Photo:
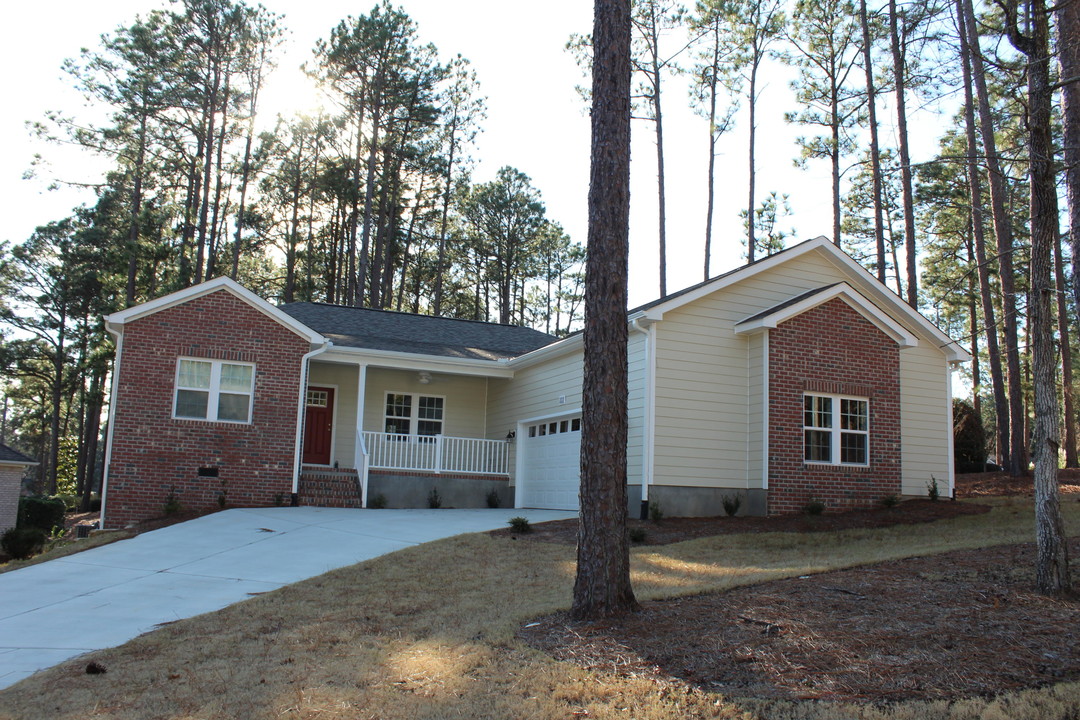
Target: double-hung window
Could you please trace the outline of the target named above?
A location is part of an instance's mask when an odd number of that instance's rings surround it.
[[[180,358],[178,362],[174,406],[174,418],[197,419],[223,422],[250,423],[254,391],[255,366],[251,364],[188,358]]]
[[[869,401],[864,398],[810,394],[805,394],[804,399],[804,462],[817,463],[867,466],[869,457]]]
[[[444,405],[444,397],[418,395],[407,393],[387,393],[384,432],[394,434],[429,436],[441,435],[443,431]]]

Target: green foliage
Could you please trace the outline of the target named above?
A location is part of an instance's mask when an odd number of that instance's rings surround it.
[[[163,505],[163,510],[166,516],[174,515],[182,510],[182,505],[175,491],[175,486],[172,486],[168,495],[167,496]]]
[[[803,510],[804,514],[811,516],[819,516],[823,514],[826,508],[825,504],[822,500],[812,499],[804,505]]]
[[[928,497],[932,501],[938,501],[940,496],[938,482],[932,474],[931,481],[926,484]]]
[[[742,499],[740,495],[737,494],[733,495],[725,495],[721,498],[726,515],[731,517],[736,516],[741,506]]]
[[[486,494],[486,503],[488,508],[494,509],[500,507],[501,503],[498,491],[493,489]]]
[[[512,532],[518,534],[530,533],[532,530],[531,526],[527,518],[521,516],[517,516],[510,519],[508,523]]]
[[[636,543],[643,543],[647,538],[647,531],[643,528],[636,527],[628,529],[628,536],[631,542]]]
[[[78,508],[80,498],[73,494],[58,494],[51,497],[59,500],[64,503],[65,512],[75,512]]]
[[[985,429],[971,404],[961,399],[953,399],[954,469],[959,473],[978,472],[984,471],[987,454]]]
[[[23,528],[12,528],[3,533],[0,537],[0,544],[5,554],[14,559],[26,559],[42,551],[48,534],[43,530],[35,527],[25,527]]]
[[[427,497],[428,507],[432,509],[437,509],[442,507],[442,499],[437,487],[433,486]]]
[[[57,464],[56,495],[74,497],[77,489],[77,469],[79,445],[78,437],[67,435],[60,439]]]
[[[649,502],[648,507],[649,518],[654,523],[660,523],[664,516],[664,511],[661,504],[654,500]]]
[[[890,494],[882,498],[880,502],[883,507],[888,509],[893,508],[899,505],[901,501],[901,496],[894,494]]]
[[[64,526],[65,505],[62,499],[42,496],[24,496],[19,499],[17,528],[36,528],[50,534],[54,528]]]
[[[277,507],[282,507],[287,504],[286,500],[287,496],[285,492],[279,492],[274,494],[273,499],[274,505]]]
[[[387,500],[384,494],[378,493],[368,499],[367,506],[370,509],[383,509],[387,507]]]

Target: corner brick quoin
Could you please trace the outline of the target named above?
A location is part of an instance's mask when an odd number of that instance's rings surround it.
[[[163,515],[170,496],[185,510],[209,511],[222,506],[274,506],[291,493],[301,358],[310,349],[307,341],[226,291],[220,290],[130,322],[125,326],[118,380],[114,435],[106,502],[106,525],[119,528],[134,522]],[[172,419],[177,360],[180,356],[253,362],[256,372],[252,421],[248,424]],[[199,468],[216,468],[217,476],[200,476]]]
[[[769,335],[769,475],[768,514],[773,515],[799,512],[813,499],[824,503],[828,511],[873,506],[886,496],[901,494],[900,372],[899,347],[894,341],[839,297],[779,324]],[[805,392],[859,396],[869,398],[869,465],[865,467],[807,464],[803,460],[803,397]]]

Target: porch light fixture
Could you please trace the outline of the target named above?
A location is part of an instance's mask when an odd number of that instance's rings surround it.
[[[431,382],[431,376],[430,372],[426,371],[420,371],[418,374],[418,380],[420,384],[426,385]]]
[[[516,436],[516,431],[511,430],[506,434],[505,440],[507,444],[513,444],[515,440]]]

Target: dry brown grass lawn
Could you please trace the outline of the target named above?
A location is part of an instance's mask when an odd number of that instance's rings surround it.
[[[624,677],[587,671],[524,646],[515,636],[524,621],[569,606],[573,569],[573,548],[563,545],[520,541],[481,534],[462,536],[406,550],[305,581],[204,616],[176,622],[123,645],[62,664],[0,692],[0,718],[572,718],[890,718],[1065,718],[1080,715],[1080,686],[1068,685],[1000,697],[953,702],[855,705],[733,702],[665,677]],[[717,591],[767,580],[904,557],[1031,540],[1034,516],[1028,499],[995,500],[993,512],[925,525],[830,533],[729,535],[634,550],[634,586],[641,599]],[[1070,536],[1080,533],[1080,503],[1065,505]],[[84,668],[92,659],[108,668],[105,674],[87,675]]]

